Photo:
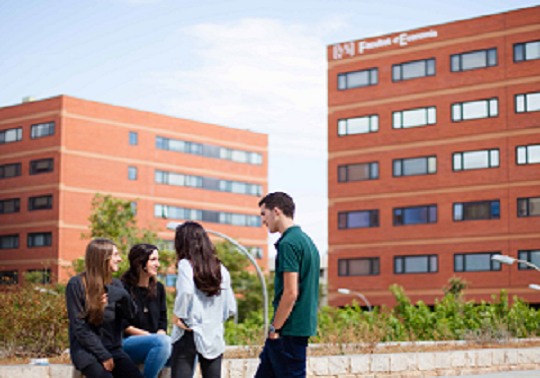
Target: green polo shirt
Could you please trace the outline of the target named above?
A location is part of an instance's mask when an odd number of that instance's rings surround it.
[[[275,268],[275,293],[273,304],[275,316],[284,288],[283,272],[299,272],[299,290],[297,300],[289,316],[281,330],[281,334],[292,336],[302,336],[307,337],[315,335],[317,330],[317,314],[319,294],[319,282],[320,260],[319,252],[311,239],[303,232],[299,226],[292,226],[285,231],[275,245],[277,252]]]

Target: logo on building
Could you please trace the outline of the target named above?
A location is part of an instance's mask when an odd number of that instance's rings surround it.
[[[358,49],[357,47],[358,55],[362,54],[367,50],[371,50],[383,47],[395,45],[401,46],[407,46],[409,43],[430,38],[436,38],[438,35],[437,31],[429,29],[429,31],[411,34],[407,33],[402,33],[394,37],[380,38],[370,41],[360,41],[357,43]],[[338,60],[347,57],[352,57],[356,55],[355,42],[347,42],[345,43],[333,45],[333,59]]]

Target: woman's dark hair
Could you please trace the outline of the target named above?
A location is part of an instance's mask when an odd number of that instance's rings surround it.
[[[194,280],[196,287],[210,297],[220,295],[221,291],[221,263],[217,256],[213,245],[203,227],[199,223],[188,221],[177,227],[175,237],[175,245],[177,262],[183,259],[187,259],[191,264],[194,274]]]
[[[141,271],[145,270],[151,254],[158,249],[156,246],[149,244],[135,244],[130,250],[128,257],[130,265],[128,270],[121,277],[122,282],[129,284],[131,288],[131,295],[134,296],[133,289],[134,287],[138,286]],[[155,297],[157,292],[157,281],[156,277],[150,277],[148,291],[148,298]]]

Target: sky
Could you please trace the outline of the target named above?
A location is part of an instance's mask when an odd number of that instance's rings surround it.
[[[270,1],[242,0],[0,0],[0,107],[18,104],[26,95],[41,99],[63,94],[79,98],[269,134],[269,191],[285,191],[292,195],[297,205],[295,221],[310,235],[322,253],[327,252],[327,68],[326,45],[361,39],[536,5],[537,1],[457,0],[451,1],[399,0],[274,0]],[[270,237],[270,245],[277,239]]]

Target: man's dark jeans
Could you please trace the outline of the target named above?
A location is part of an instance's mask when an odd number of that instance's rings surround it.
[[[263,350],[260,356],[260,363],[255,378],[277,378],[300,377],[306,377],[306,351],[309,337],[302,337],[282,335],[277,340],[267,339]]]

